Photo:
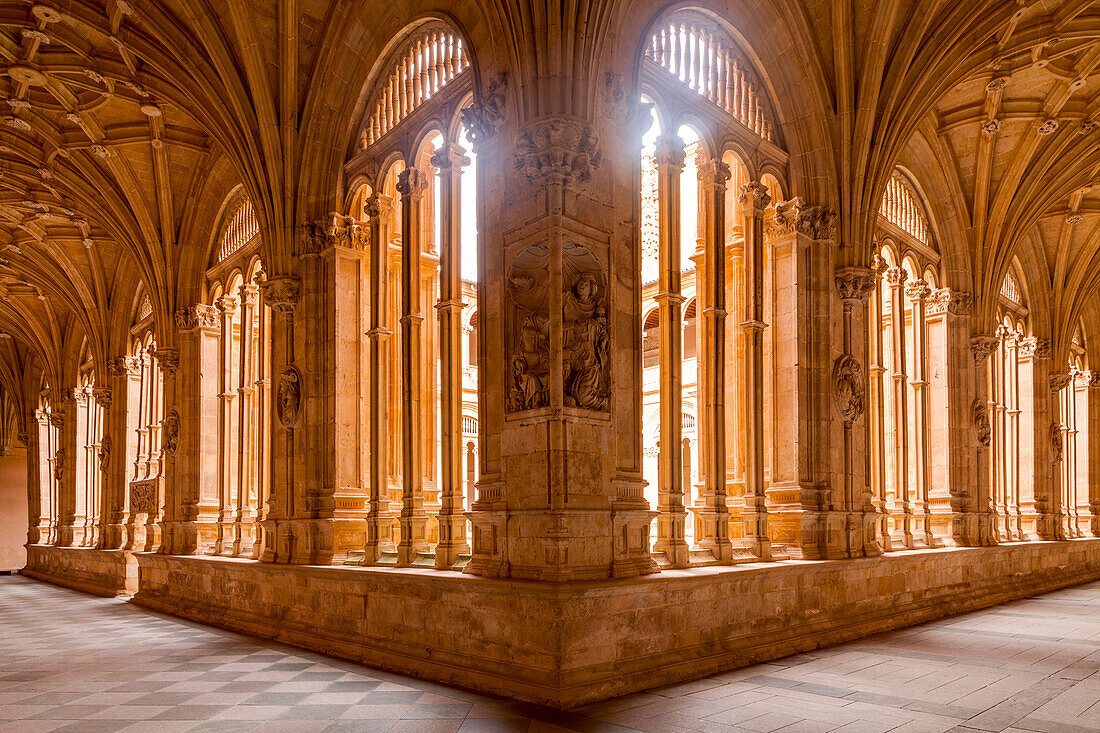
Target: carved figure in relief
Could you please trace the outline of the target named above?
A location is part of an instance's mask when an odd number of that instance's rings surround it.
[[[100,469],[103,471],[107,471],[109,467],[112,447],[112,442],[109,435],[104,435],[101,440],[98,453],[98,457],[100,462]]]
[[[297,419],[301,400],[300,376],[296,368],[292,366],[287,366],[280,375],[277,393],[276,408],[280,423],[287,427],[293,426]]]
[[[162,449],[164,454],[168,456],[174,456],[178,448],[180,425],[179,416],[177,410],[172,410],[165,418],[162,425],[163,437]]]
[[[851,425],[863,414],[865,392],[860,363],[853,356],[845,354],[839,357],[834,363],[833,376],[833,393],[835,404],[845,423]]]
[[[64,468],[66,455],[63,446],[55,452],[54,473],[54,478],[59,483],[63,480]]]
[[[563,273],[572,285],[565,295],[563,307],[564,350],[563,358],[564,380],[564,399],[566,405],[601,411],[607,410],[609,394],[609,362],[610,346],[606,307],[602,283],[603,270],[591,251],[580,245],[573,244],[563,247]]]
[[[992,435],[988,409],[986,403],[977,397],[972,404],[972,408],[973,422],[979,444],[985,447],[989,447]]]
[[[540,408],[549,405],[548,383],[549,371],[549,304],[548,281],[549,252],[545,243],[526,247],[515,255],[508,272],[506,286],[510,298],[517,310],[515,322],[519,324],[514,337],[515,349],[511,358],[511,381],[507,395],[507,409],[511,412]]]

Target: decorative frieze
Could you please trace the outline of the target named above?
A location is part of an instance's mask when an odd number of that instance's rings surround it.
[[[523,172],[530,181],[541,184],[554,183],[564,184],[587,181],[602,159],[595,130],[589,125],[580,121],[563,117],[556,117],[534,122],[519,132],[515,140],[514,167]]]

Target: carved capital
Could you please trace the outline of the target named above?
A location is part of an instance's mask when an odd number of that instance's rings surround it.
[[[401,195],[403,201],[419,198],[428,187],[428,177],[423,171],[415,167],[406,167],[398,176],[396,187],[397,192]]]
[[[724,191],[726,187],[726,183],[731,177],[730,166],[718,158],[710,158],[697,165],[697,176],[700,183],[705,190]]]
[[[217,310],[223,314],[232,317],[236,312],[238,305],[237,299],[228,295],[217,298],[215,303]]]
[[[676,170],[682,170],[685,160],[685,143],[676,133],[666,132],[656,138],[654,149],[654,163],[659,166],[670,166]]]
[[[178,331],[182,333],[192,332],[200,328],[218,328],[218,311],[215,307],[203,304],[198,304],[192,307],[178,309],[175,313],[175,320]]]
[[[751,206],[755,209],[760,210],[766,209],[771,202],[771,198],[765,186],[759,182],[754,181],[742,185],[738,192],[740,203],[745,206]]]
[[[903,268],[897,267],[889,268],[884,272],[884,278],[890,287],[900,288],[904,286],[907,280],[908,276],[907,272]]]
[[[948,310],[952,315],[957,315],[961,316],[970,315],[972,311],[973,302],[973,298],[971,294],[957,291],[949,291],[949,299],[947,304]]]
[[[556,117],[537,121],[525,127],[515,138],[514,168],[524,172],[529,181],[539,183],[557,183],[564,184],[587,181],[601,160],[597,135],[591,126],[578,120],[562,117]]]
[[[434,152],[430,159],[430,164],[435,168],[439,170],[451,169],[453,167],[461,168],[471,164],[471,159],[465,155],[465,149],[458,145],[453,143],[444,143],[439,149]]]
[[[1051,372],[1049,375],[1049,385],[1052,392],[1059,392],[1070,384],[1072,377],[1068,372]]]
[[[932,290],[924,280],[917,279],[909,283],[905,287],[905,295],[913,302],[925,301],[931,294]]]
[[[291,276],[277,276],[269,279],[261,285],[262,295],[265,302],[278,312],[284,315],[292,314],[300,298],[300,282],[298,278]]]
[[[369,245],[369,231],[361,226],[355,218],[332,213],[327,219],[302,225],[299,230],[297,256],[302,257],[316,256],[332,247],[344,247],[363,250]],[[376,203],[378,197],[371,197]],[[418,169],[406,169],[415,170],[421,175]]]
[[[158,364],[163,372],[169,376],[173,375],[177,372],[179,364],[179,350],[176,348],[169,348],[158,348],[155,353]]]
[[[787,201],[777,203],[774,208],[774,214],[769,223],[769,232],[776,234],[789,234],[795,232],[816,240],[833,240],[835,236],[835,214],[826,206],[808,206],[799,197]]]
[[[834,277],[834,283],[840,295],[842,301],[848,303],[862,303],[875,288],[875,273],[873,269],[864,267],[844,267],[837,270]]]
[[[462,110],[460,119],[467,130],[468,137],[475,146],[479,146],[494,136],[498,128],[504,122],[505,99],[504,92],[508,78],[506,72],[500,72],[488,83],[479,101]]]
[[[980,365],[984,360],[995,352],[999,344],[999,340],[996,336],[982,335],[971,337],[970,344],[970,348],[975,364]]]
[[[1093,389],[1100,389],[1100,370],[1089,370],[1084,373],[1087,379],[1088,388]]]
[[[1050,358],[1052,349],[1051,342],[1047,339],[1043,339],[1035,337],[1022,338],[1020,343],[1021,347],[1020,355],[1027,358],[1042,359]]]
[[[112,391],[108,388],[95,388],[93,391],[93,396],[96,403],[104,409],[110,409],[112,402]]]

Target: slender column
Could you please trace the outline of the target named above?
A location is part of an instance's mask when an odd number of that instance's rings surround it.
[[[76,437],[77,423],[73,387],[60,389],[53,402],[51,416],[57,429],[57,443],[55,447],[53,472],[57,485],[58,531],[58,545],[64,547],[74,546],[77,542],[75,534],[76,506]]]
[[[1100,390],[1100,370],[1091,370],[1086,373],[1088,377],[1087,398],[1087,434],[1089,442],[1087,457],[1087,478],[1088,502],[1090,513],[1090,531],[1092,537],[1100,537],[1100,444],[1094,443],[1093,440],[1100,440]]]
[[[44,409],[39,408],[30,413],[27,419],[31,428],[29,432],[28,455],[34,457],[30,464],[33,468],[28,472],[30,529],[28,535],[28,544],[48,545],[51,540],[51,519],[53,514],[52,493],[52,476],[50,472],[50,430],[49,413]]]
[[[88,508],[88,490],[90,478],[87,468],[87,446],[90,440],[88,429],[90,408],[88,396],[84,388],[78,387],[72,390],[73,405],[71,414],[74,418],[73,450],[70,454],[73,486],[72,502],[73,512],[72,527],[73,535],[72,546],[77,547],[87,546],[88,541],[87,532]]]
[[[365,212],[369,221],[370,259],[370,329],[368,333],[371,371],[370,400],[370,494],[366,519],[367,525],[364,564],[374,564],[383,555],[397,551],[393,541],[393,518],[390,510],[388,494],[389,436],[388,424],[389,408],[389,337],[393,334],[387,327],[387,305],[389,301],[389,242],[383,237],[382,220],[383,203],[389,209],[391,202],[374,195],[366,201]]]
[[[1050,405],[1050,438],[1054,464],[1050,493],[1050,513],[1049,526],[1053,528],[1051,539],[1066,539],[1068,521],[1072,516],[1071,500],[1069,495],[1072,478],[1072,446],[1069,439],[1070,429],[1072,422],[1072,375],[1064,370],[1049,373]]]
[[[145,552],[162,552],[163,524],[176,521],[180,504],[177,489],[182,487],[177,475],[175,458],[179,443],[179,414],[176,404],[176,375],[179,365],[179,350],[175,347],[158,347],[155,353],[155,366],[159,368],[159,373],[153,373],[153,399],[150,430],[151,464],[151,476],[155,477],[152,509],[147,523]]]
[[[1006,461],[1006,505],[1004,510],[1006,514],[1006,540],[1020,540],[1024,538],[1020,506],[1020,433],[1019,362],[1020,334],[1010,331],[1005,338],[1005,351],[1004,382],[1006,409],[1005,447]]]
[[[109,516],[115,505],[115,498],[110,482],[110,462],[113,445],[111,431],[114,415],[111,409],[113,402],[111,388],[107,387],[94,388],[92,393],[97,409],[97,443],[92,459],[93,469],[96,474],[96,538],[94,546],[101,549],[117,549],[117,546],[107,547],[107,527],[110,520]]]
[[[435,564],[438,569],[452,568],[461,555],[471,552],[466,537],[463,495],[462,394],[462,334],[461,312],[463,307],[461,276],[461,167],[471,164],[461,147],[448,142],[432,157],[431,162],[439,171],[441,232],[440,275],[440,299],[436,307],[438,312],[441,372],[441,505],[438,517],[439,539],[436,549]]]
[[[257,287],[246,283],[240,287],[240,301],[241,305],[237,399],[238,416],[237,421],[238,436],[237,443],[237,489],[235,513],[233,520],[233,536],[232,553],[235,557],[252,550],[253,540],[251,535],[254,513],[252,508],[254,435],[252,426],[254,385],[255,377],[253,372],[254,348],[255,343],[254,330],[255,311],[257,299]]]
[[[426,534],[427,518],[424,508],[421,444],[421,412],[423,396],[421,327],[423,320],[420,298],[422,199],[428,183],[422,170],[410,166],[400,173],[397,189],[401,195],[402,233],[402,314],[401,318],[402,420],[402,509],[400,517],[400,541],[398,545],[398,564],[402,566],[412,565],[419,555],[428,551],[429,547]]]
[[[886,276],[890,289],[891,319],[894,434],[894,468],[895,502],[901,505],[902,513],[900,527],[895,524],[893,541],[907,548],[915,547],[912,529],[912,508],[908,472],[908,403],[906,365],[905,313],[903,290],[907,276],[904,269],[897,267],[887,270]]]
[[[747,547],[763,560],[771,558],[771,544],[768,536],[764,468],[765,439],[763,418],[764,400],[763,332],[767,325],[763,322],[764,293],[764,216],[771,199],[765,186],[757,182],[749,182],[740,189],[739,193],[744,219],[745,249],[745,279],[744,318],[742,325],[745,331],[745,393],[744,397],[746,416],[745,433],[746,443],[744,519],[744,540]]]
[[[716,157],[697,166],[702,196],[703,262],[697,273],[697,312],[702,312],[702,323],[699,356],[700,407],[698,424],[701,466],[703,477],[701,528],[697,541],[700,547],[709,550],[719,564],[732,562],[733,550],[729,535],[729,512],[726,493],[725,374],[726,357],[725,228],[726,185],[731,176],[729,166]]]
[[[915,490],[916,497],[914,514],[918,517],[919,530],[923,543],[929,547],[935,546],[936,542],[932,531],[929,498],[930,470],[930,457],[928,453],[928,441],[929,411],[928,396],[926,303],[932,289],[922,280],[918,279],[906,286],[905,293],[911,302],[913,331],[913,361],[914,373],[910,382],[914,400],[914,426]]]
[[[250,556],[257,559],[262,555],[262,530],[263,522],[266,518],[267,502],[270,492],[271,418],[271,383],[269,362],[271,338],[270,319],[271,310],[263,300],[261,291],[260,304],[257,309],[257,318],[259,323],[258,366],[255,384],[257,390],[256,469],[256,513],[253,531],[253,544]],[[261,290],[266,280],[266,276],[262,271],[255,281]]]
[[[218,368],[219,380],[219,512],[217,540],[214,551],[216,555],[231,554],[233,541],[233,474],[234,452],[230,448],[232,429],[233,405],[236,395],[232,387],[233,324],[238,305],[237,299],[229,295],[219,298],[216,305],[221,315],[221,333]]]
[[[660,406],[658,536],[652,551],[665,554],[667,561],[674,567],[685,567],[691,562],[685,536],[686,515],[682,468],[682,309],[680,219],[680,178],[684,164],[684,141],[674,134],[665,133],[657,141],[655,155],[658,183],[659,237],[659,264],[658,291],[655,297],[659,311]]]
[[[882,551],[892,550],[888,525],[886,487],[885,404],[885,377],[886,369],[884,356],[882,303],[885,286],[882,276],[886,269],[886,262],[876,252],[872,266],[875,273],[875,288],[871,295],[868,313],[868,322],[870,326],[869,351],[869,429],[870,477],[873,503],[877,517],[875,536]]]

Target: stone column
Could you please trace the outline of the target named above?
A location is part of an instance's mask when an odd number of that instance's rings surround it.
[[[252,552],[253,540],[251,536],[254,515],[251,500],[254,489],[254,445],[255,433],[252,421],[255,389],[254,358],[254,323],[258,292],[256,287],[246,282],[240,288],[239,301],[241,305],[240,326],[239,363],[237,384],[238,432],[237,495],[235,499],[233,522],[232,555],[239,556]]]
[[[865,303],[869,294],[876,292],[877,271],[866,267],[843,267],[837,269],[834,280],[842,304],[842,355],[835,360],[833,368],[833,398],[843,421],[842,451],[844,470],[839,500],[833,502],[833,510],[841,512],[845,519],[842,549],[848,557],[871,556],[882,554],[875,535],[878,522],[868,480],[864,479],[863,461],[858,460],[859,438],[854,427],[864,412],[865,377],[858,356],[864,346],[866,337]],[[827,534],[825,557],[837,555]]]
[[[660,406],[659,469],[659,495],[657,527],[657,540],[653,547],[654,552],[663,553],[671,567],[687,567],[690,561],[689,550],[685,536],[686,512],[684,497],[682,453],[682,334],[681,245],[680,238],[681,225],[680,179],[684,164],[684,142],[673,133],[666,133],[657,139],[655,157],[658,181],[659,235],[659,260],[658,291],[655,297],[659,309]]]
[[[870,296],[867,321],[870,325],[868,365],[870,387],[868,395],[870,480],[872,499],[877,518],[875,536],[879,547],[884,551],[892,550],[891,539],[888,529],[888,506],[886,494],[886,479],[885,398],[886,394],[885,375],[887,370],[883,345],[882,310],[882,301],[886,286],[883,275],[887,267],[885,262],[877,252],[873,258],[874,288]]]
[[[977,546],[985,546],[997,544],[992,503],[992,488],[996,479],[998,453],[991,448],[994,431],[991,421],[993,413],[992,356],[998,351],[999,337],[980,335],[972,337],[970,346],[975,366],[975,400],[973,404],[974,421],[979,435],[976,478],[973,494],[972,516],[969,521],[968,543]]]
[[[441,407],[441,505],[438,517],[439,540],[436,547],[435,567],[448,570],[470,549],[466,539],[466,519],[464,515],[463,488],[464,469],[462,435],[462,349],[461,216],[461,168],[471,163],[462,147],[447,142],[431,159],[431,163],[439,172],[441,213],[440,251],[440,299],[437,305],[439,323]]]
[[[30,458],[28,462],[28,494],[29,520],[28,544],[37,544],[46,545],[51,543],[52,492],[52,477],[50,473],[49,442],[50,421],[48,412],[40,408],[29,413],[26,419],[29,425],[27,451]]]
[[[366,201],[365,212],[369,221],[370,263],[370,328],[367,333],[369,342],[371,380],[370,389],[370,473],[364,564],[375,564],[382,556],[397,553],[393,540],[393,519],[388,498],[389,432],[388,428],[390,376],[389,341],[392,331],[388,328],[387,307],[389,300],[389,243],[383,235],[382,218],[383,208],[392,209],[392,203],[388,197],[373,196]]]
[[[128,493],[127,489],[128,469],[132,458],[130,454],[130,427],[127,422],[129,402],[132,398],[129,388],[127,357],[113,357],[107,363],[109,404],[104,407],[104,429],[101,465],[104,472],[103,479],[102,533],[101,548],[108,550],[121,549],[125,543],[125,527]]]
[[[58,545],[62,547],[76,546],[78,539],[75,534],[76,508],[76,476],[75,463],[77,459],[76,423],[74,387],[66,387],[58,390],[52,402],[51,420],[58,429],[58,443],[54,456],[54,477],[57,483]]]
[[[744,399],[746,416],[745,433],[745,487],[743,517],[745,546],[763,561],[771,559],[771,544],[768,534],[764,470],[765,466],[763,332],[767,325],[763,321],[764,295],[764,213],[771,200],[766,188],[758,182],[749,182],[740,188],[739,195],[743,213],[745,246],[744,311],[742,324],[745,334],[745,392]]]
[[[397,188],[401,197],[402,284],[401,338],[402,400],[402,509],[400,515],[400,540],[397,548],[399,567],[412,565],[419,555],[428,551],[427,518],[423,504],[421,413],[423,396],[423,383],[421,327],[424,317],[421,311],[421,282],[422,220],[421,201],[428,184],[424,172],[410,166],[400,173]]]
[[[1068,495],[1071,482],[1072,458],[1072,447],[1068,439],[1068,427],[1071,419],[1071,390],[1067,390],[1072,381],[1072,375],[1066,371],[1050,371],[1049,376],[1049,406],[1050,424],[1049,435],[1052,458],[1054,464],[1049,485],[1049,505],[1046,514],[1040,508],[1040,528],[1046,523],[1048,533],[1043,539],[1067,539],[1067,519],[1073,516]]]
[[[1008,540],[1022,540],[1024,536],[1021,520],[1020,501],[1020,456],[1019,452],[1021,411],[1019,390],[1020,386],[1019,364],[1020,334],[1011,331],[1005,338],[1006,364],[1004,368],[1004,383],[1007,407],[1005,434],[1007,453],[1005,484],[1006,484],[1006,534]]]
[[[997,328],[998,347],[990,360],[990,397],[988,404],[993,427],[992,456],[993,471],[990,480],[991,501],[994,536],[1000,541],[1009,540],[1007,504],[1007,474],[1010,469],[1007,428],[1007,388],[1005,380],[1005,365],[1007,358],[1007,341],[1010,336],[1009,328],[1001,326]]]
[[[930,480],[930,459],[928,451],[929,429],[929,408],[927,363],[928,359],[926,313],[925,305],[932,289],[922,280],[918,279],[908,285],[904,291],[911,303],[914,342],[912,348],[914,372],[910,381],[913,392],[914,410],[913,414],[914,420],[913,440],[915,461],[915,490],[914,514],[918,519],[919,542],[927,547],[933,547],[937,544],[932,531],[929,497]]]
[[[97,504],[96,541],[94,546],[100,549],[107,549],[106,529],[109,522],[109,507],[115,506],[114,496],[109,485],[111,457],[113,450],[113,440],[111,436],[113,395],[110,387],[99,387],[94,389],[92,395],[100,413],[100,428],[98,448],[93,459],[94,470],[98,473],[97,488]]]
[[[1089,442],[1087,482],[1088,498],[1090,513],[1090,529],[1092,537],[1100,537],[1100,370],[1089,370],[1088,374],[1087,401],[1087,433]]]
[[[176,458],[179,446],[180,421],[177,397],[179,393],[177,375],[179,364],[179,349],[175,347],[158,347],[155,353],[156,361],[161,373],[161,379],[157,380],[154,375],[154,384],[150,430],[150,475],[155,477],[155,497],[147,526],[145,552],[163,552],[163,528],[166,522],[178,522],[181,505],[181,492],[185,486],[177,472]]]
[[[233,378],[231,371],[233,352],[233,325],[238,305],[238,300],[229,294],[219,298],[216,305],[220,314],[221,335],[217,370],[218,374],[219,452],[219,469],[218,476],[219,498],[218,530],[214,553],[218,555],[232,554],[234,503],[231,490],[234,473],[235,452],[230,449],[234,403],[237,396],[236,391],[232,388]]]
[[[700,498],[700,529],[696,538],[698,545],[711,553],[715,561],[725,565],[733,560],[733,548],[729,536],[729,509],[726,496],[725,367],[727,362],[726,333],[725,213],[726,183],[731,177],[729,166],[716,157],[697,166],[701,193],[702,238],[704,251],[701,266],[697,271],[697,313],[702,313],[700,334],[699,367],[700,403],[698,429],[703,486]]]
[[[912,529],[913,512],[909,482],[908,452],[908,392],[905,356],[906,352],[904,290],[907,274],[903,268],[896,267],[886,271],[886,279],[890,288],[891,318],[893,402],[894,430],[894,467],[895,505],[900,505],[902,512],[899,523],[896,519],[892,543],[907,548],[916,547]]]
[[[88,470],[86,457],[89,440],[88,429],[89,425],[88,414],[91,407],[89,395],[84,388],[77,387],[73,389],[72,395],[73,401],[72,415],[74,419],[74,438],[73,449],[70,454],[73,477],[73,536],[72,547],[83,547],[88,545],[88,516],[90,508],[89,503],[88,489],[91,479]]]
[[[301,281],[294,275],[269,276],[262,286],[263,300],[273,308],[272,341],[272,366],[275,385],[274,408],[278,423],[273,426],[271,441],[271,488],[261,529],[260,560],[267,562],[291,562],[296,559],[309,558],[309,540],[295,520],[300,502],[295,490],[295,478],[297,473],[295,448],[296,432],[302,405],[302,388],[301,375],[295,365],[294,330],[294,315],[301,296]]]

